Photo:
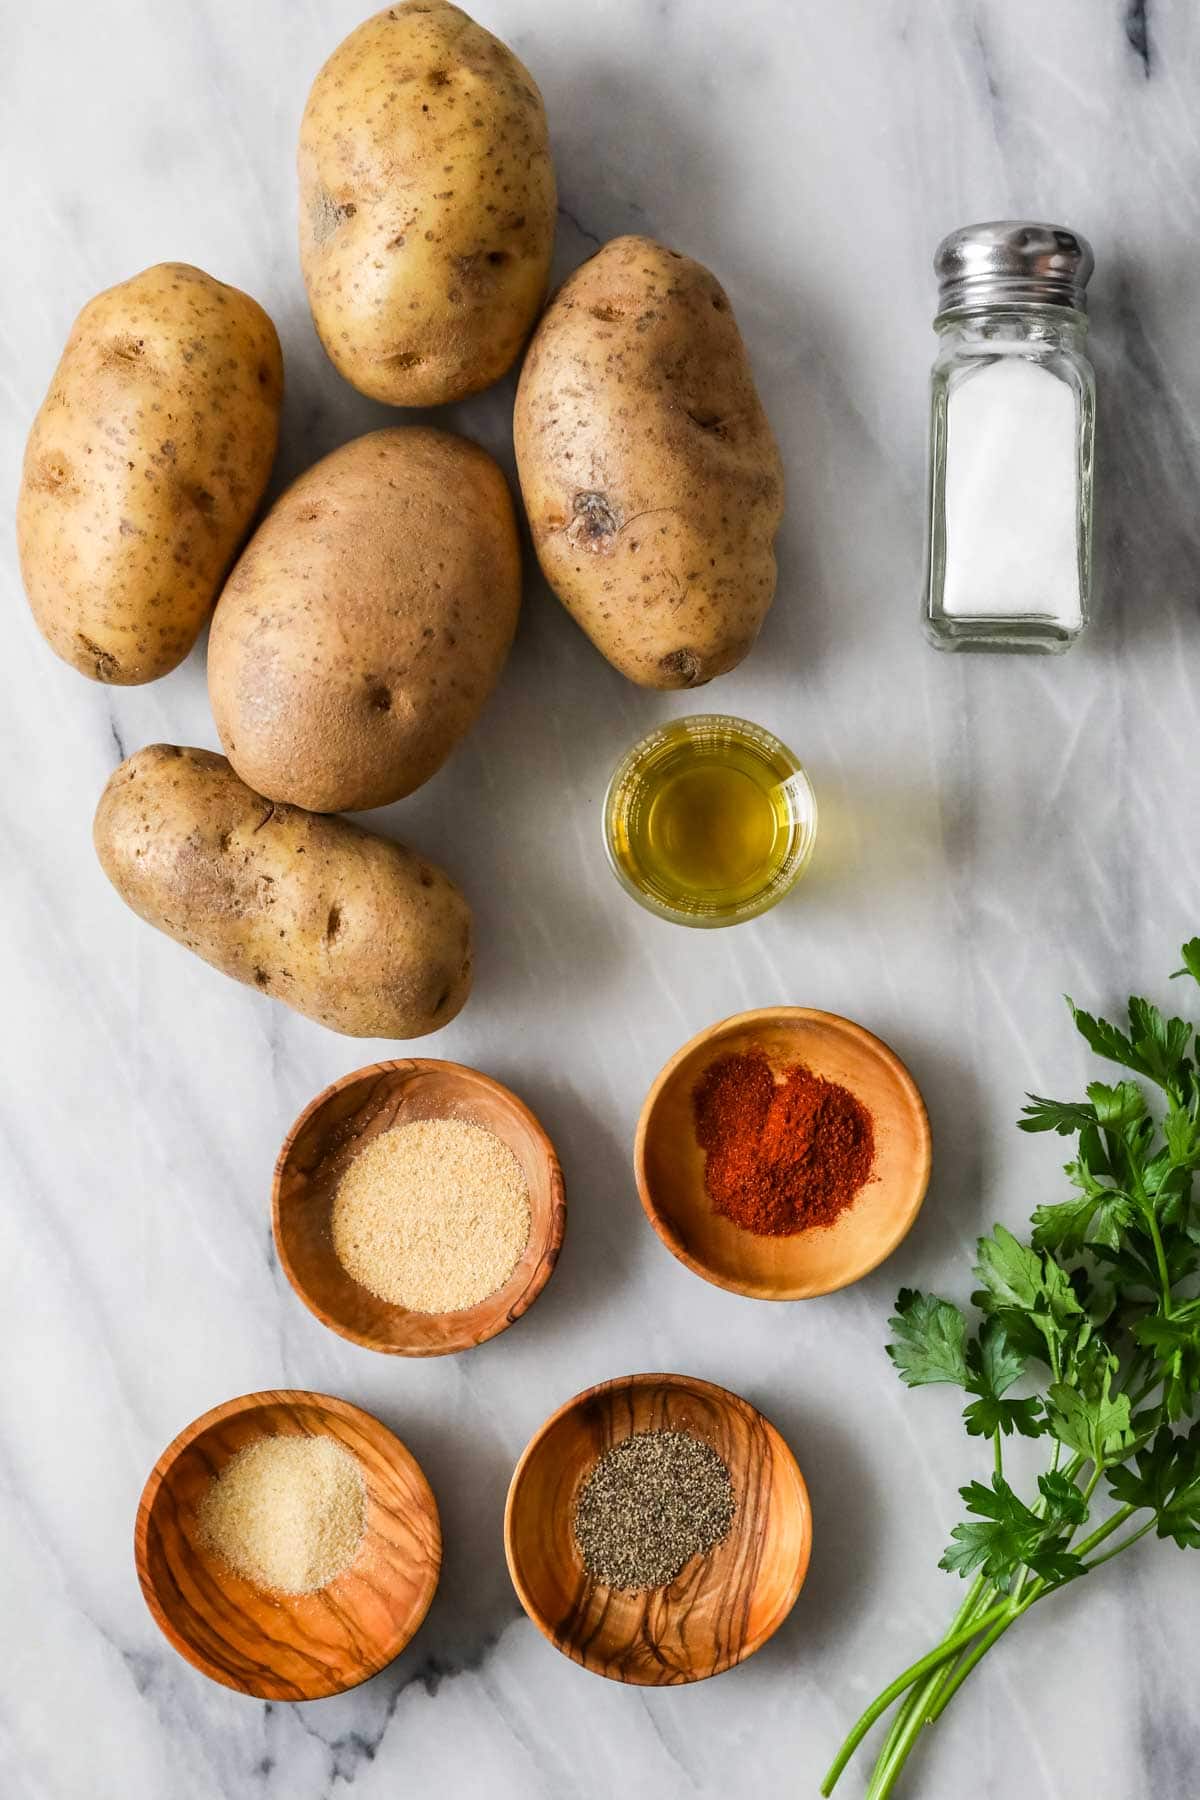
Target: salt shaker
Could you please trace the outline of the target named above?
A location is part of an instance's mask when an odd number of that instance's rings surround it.
[[[1091,582],[1092,490],[1095,390],[1086,350],[1085,288],[1094,266],[1092,249],[1081,236],[1062,227],[1023,220],[969,225],[944,238],[935,255],[940,301],[934,324],[942,342],[932,373],[925,623],[930,640],[941,649],[1063,652],[1088,623]]]

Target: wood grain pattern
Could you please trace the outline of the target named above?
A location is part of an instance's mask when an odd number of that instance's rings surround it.
[[[527,1447],[512,1477],[505,1514],[505,1546],[510,1575],[526,1613],[556,1647],[586,1668],[611,1679],[638,1685],[678,1685],[717,1674],[752,1655],[780,1625],[795,1603],[807,1571],[813,1533],[807,1489],[791,1451],[774,1427],[746,1400],[713,1384],[679,1375],[641,1374],[607,1382],[578,1394],[545,1423]],[[737,1508],[728,1536],[709,1556],[693,1558],[670,1586],[639,1595],[618,1592],[593,1581],[582,1566],[573,1531],[574,1506],[581,1484],[604,1451],[631,1434],[661,1429],[687,1431],[701,1438],[724,1458],[732,1479]]]
[[[437,1586],[441,1562],[441,1534],[435,1498],[420,1467],[406,1447],[373,1416],[335,1397],[295,1390],[262,1392],[227,1401],[191,1423],[161,1455],[143,1490],[135,1527],[135,1560],[141,1589],[154,1619],[173,1646],[200,1671],[221,1684],[265,1700],[310,1700],[342,1692],[379,1672],[406,1646],[424,1618]],[[207,1547],[199,1530],[197,1509],[209,1483],[241,1449],[264,1435],[332,1436],[355,1455],[363,1474],[367,1494],[366,1533],[353,1565],[330,1586],[310,1596],[272,1595],[233,1572]]]
[[[562,1172],[553,1144],[531,1111],[501,1083],[465,1066],[432,1058],[378,1062],[349,1074],[317,1096],[297,1119],[278,1156],[273,1185],[274,1235],[282,1266],[304,1303],[326,1326],[364,1347],[393,1354],[423,1356],[452,1353],[480,1344],[507,1328],[531,1306],[553,1272],[564,1238],[566,1207]],[[336,1189],[351,1161],[375,1136],[400,1124],[427,1118],[468,1120],[492,1132],[514,1151],[530,1188],[531,1226],[528,1244],[507,1284],[473,1307],[450,1313],[421,1314],[381,1300],[354,1281],[337,1259],[330,1229]]]
[[[686,1044],[659,1074],[644,1104],[635,1142],[635,1170],[641,1202],[658,1236],[685,1265],[714,1284],[757,1299],[792,1300],[828,1293],[860,1279],[892,1253],[912,1226],[927,1192],[931,1169],[931,1135],[924,1102],[909,1072],[887,1045],[860,1026],[837,1015],[800,1007],[777,1007],[740,1014],[718,1023]],[[765,1237],[746,1231],[715,1211],[704,1186],[704,1154],[695,1140],[693,1090],[708,1067],[721,1057],[761,1049],[777,1072],[798,1063],[852,1091],[873,1115],[876,1159],[871,1179],[835,1224],[785,1237]]]

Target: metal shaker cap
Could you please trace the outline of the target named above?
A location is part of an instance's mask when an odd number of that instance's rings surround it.
[[[933,263],[939,282],[938,318],[952,311],[973,311],[1001,304],[1042,304],[1086,310],[1085,287],[1094,268],[1094,254],[1086,239],[1065,227],[1032,221],[1010,220],[973,224],[950,233],[938,247]]]

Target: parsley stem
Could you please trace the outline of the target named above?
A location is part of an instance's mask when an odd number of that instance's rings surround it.
[[[880,1755],[868,1792],[868,1800],[888,1800],[921,1731],[937,1720],[966,1678],[1014,1621],[1042,1596],[1048,1584],[1036,1578],[1027,1594],[1023,1590],[1031,1570],[1024,1568],[1018,1574],[1016,1588],[1007,1601],[994,1606],[975,1620],[962,1655],[956,1659],[940,1658],[935,1671],[920,1687],[912,1688],[902,1716]],[[1089,1459],[1077,1453],[1063,1471],[1069,1480],[1074,1480]],[[1097,1466],[1083,1493],[1089,1499],[1103,1472]]]
[[[924,1679],[911,1687],[877,1759],[865,1800],[879,1800],[879,1796],[888,1793],[926,1721],[929,1708],[940,1693],[954,1665],[952,1659],[946,1659]],[[975,1635],[980,1628],[981,1615],[996,1602],[997,1590],[982,1576],[977,1578],[966,1600],[956,1616],[948,1636],[954,1636],[960,1623],[973,1625]]]
[[[906,1689],[969,1643],[987,1625],[1006,1611],[1008,1607],[994,1607],[980,1618],[964,1626],[898,1676],[872,1703],[855,1724],[825,1777],[821,1790],[822,1795],[830,1794],[847,1762],[871,1727]]]
[[[1039,1576],[1025,1593],[1015,1592],[1009,1601],[994,1606],[945,1641],[941,1649],[945,1653],[953,1642],[963,1649],[956,1659],[934,1652],[936,1675],[910,1694],[909,1712],[903,1726],[880,1754],[866,1800],[888,1800],[922,1729],[935,1723],[968,1676],[1009,1627],[1038,1601],[1063,1583],[1049,1584]],[[1117,1531],[1137,1508],[1127,1504],[1076,1547],[1076,1555],[1084,1555]],[[1123,1538],[1107,1552],[1086,1565],[1090,1571],[1132,1545],[1155,1525],[1153,1516],[1137,1530]],[[1104,1471],[1097,1467],[1084,1491],[1089,1498]],[[1079,1457],[1073,1460],[1076,1472],[1086,1459]]]
[[[936,1721],[962,1683],[999,1638],[1039,1597],[1038,1592],[1031,1592],[1015,1608],[1011,1607],[962,1658],[952,1672],[948,1682],[927,1712],[925,1722],[931,1724]]]
[[[1080,1556],[1084,1556],[1102,1542],[1122,1525],[1138,1508],[1132,1505],[1126,1505],[1113,1514],[1107,1521],[1076,1547],[1074,1553]]]
[[[1078,1545],[1074,1547],[1073,1553],[1081,1558],[1101,1543],[1120,1527],[1138,1508],[1132,1505],[1126,1505],[1120,1509]],[[1050,1584],[1041,1577],[1036,1577],[1026,1598],[1028,1604],[1064,1583]],[[1013,1599],[1021,1600],[1024,1590],[1024,1582],[1020,1577],[1013,1591]],[[1090,1497],[1101,1472],[1097,1471],[1088,1486],[1085,1497]],[[1109,1558],[1107,1556],[1085,1566],[1090,1570]],[[1139,1531],[1125,1541],[1131,1543],[1143,1533]],[[1021,1570],[1021,1577],[1029,1573],[1027,1566]]]
[[[1138,1529],[1130,1534],[1108,1550],[1105,1554],[1089,1562],[1086,1566],[1089,1571],[1093,1570],[1131,1546],[1152,1529],[1156,1522],[1153,1516]]]
[[[994,1589],[978,1578],[941,1646],[926,1660],[930,1673],[914,1678],[908,1670],[908,1697],[882,1749],[867,1791],[867,1800],[888,1800],[921,1731],[937,1720],[964,1681],[1001,1636],[1027,1610],[1056,1586],[1036,1576],[1026,1589],[1031,1570],[1026,1566],[1019,1571],[1011,1596],[997,1603]],[[1121,1509],[1079,1545],[1075,1554],[1083,1554],[1097,1546],[1119,1528],[1135,1507]],[[828,1794],[847,1759],[879,1713],[874,1712],[832,1769],[822,1792]],[[1067,1479],[1074,1480],[1090,1459],[1077,1452],[1062,1470]],[[1104,1470],[1096,1465],[1082,1491],[1085,1501],[1091,1498]],[[893,1684],[892,1699],[904,1688]],[[1136,1533],[1120,1545],[1134,1541]]]
[[[997,1477],[1003,1477],[1003,1459],[1000,1427],[998,1427],[993,1434],[994,1452],[994,1469]]]
[[[1147,1200],[1143,1209],[1153,1243],[1162,1291],[1162,1305],[1164,1317],[1170,1318],[1172,1313],[1171,1286],[1162,1237],[1152,1206]]]
[[[918,1697],[894,1742],[885,1747],[875,1768],[865,1800],[887,1800],[929,1716],[929,1710],[941,1692],[953,1663],[949,1661],[942,1665],[926,1686],[918,1692]]]
[[[876,1769],[883,1763],[906,1726],[913,1712],[921,1707],[925,1698],[935,1690],[946,1669],[943,1665],[938,1669],[910,1688],[909,1694],[898,1710],[876,1760]],[[976,1618],[989,1602],[993,1592],[985,1576],[978,1575],[948,1627],[945,1637],[953,1636],[960,1628]]]
[[[993,1621],[981,1640],[977,1630],[985,1625],[986,1619],[977,1621],[976,1647],[967,1660],[945,1662],[926,1686],[919,1701],[890,1750],[886,1748],[877,1765],[868,1791],[867,1800],[888,1800],[921,1731],[938,1717],[962,1681],[996,1639],[1032,1601],[1016,1607],[1008,1600],[987,1614]]]

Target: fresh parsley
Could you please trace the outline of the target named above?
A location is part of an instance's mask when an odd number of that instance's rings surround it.
[[[1030,1095],[1019,1128],[1075,1139],[1074,1155],[1064,1168],[1073,1193],[1035,1209],[1027,1241],[1000,1224],[976,1246],[976,1325],[950,1300],[906,1288],[898,1296],[887,1352],[908,1387],[947,1383],[963,1390],[965,1432],[992,1445],[990,1480],[973,1480],[959,1491],[967,1516],[954,1527],[939,1566],[972,1582],[943,1640],[886,1688],[853,1728],[821,1789],[828,1796],[853,1752],[876,1721],[896,1708],[867,1790],[869,1800],[888,1800],[915,1745],[998,1638],[1033,1606],[1153,1532],[1181,1548],[1200,1548],[1200,1214],[1193,1204],[1193,1179],[1200,1166],[1200,1043],[1195,1026],[1135,996],[1124,1027],[1112,1024],[1067,1001],[1077,1028],[1094,1052],[1129,1073],[1114,1083],[1095,1081],[1080,1101]],[[1044,1440],[1048,1462],[1032,1493],[1020,1495],[1004,1471],[1004,1443],[1013,1435]],[[1199,936],[1183,946],[1181,975],[1200,982]]]

